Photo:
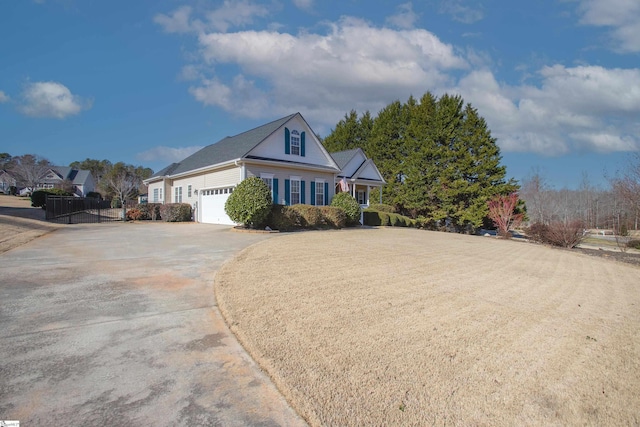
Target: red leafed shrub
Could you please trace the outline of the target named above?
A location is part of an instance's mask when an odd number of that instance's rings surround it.
[[[510,228],[519,226],[523,219],[523,214],[515,212],[518,202],[518,197],[517,193],[512,193],[506,196],[498,195],[488,202],[489,213],[488,216],[494,223],[498,230],[498,234],[502,237],[507,238],[511,236],[509,232]]]

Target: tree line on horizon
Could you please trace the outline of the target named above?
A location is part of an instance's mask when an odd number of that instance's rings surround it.
[[[67,166],[74,169],[90,171],[95,181],[97,195],[108,200],[129,200],[146,191],[142,181],[154,174],[152,169],[119,162],[113,163],[108,160],[87,159],[72,162]],[[35,189],[49,169],[54,166],[49,160],[36,154],[26,154],[18,156],[13,156],[8,153],[0,153],[0,170],[5,170],[13,176],[26,188]],[[71,189],[71,183],[63,183],[63,187],[68,186],[67,191]]]

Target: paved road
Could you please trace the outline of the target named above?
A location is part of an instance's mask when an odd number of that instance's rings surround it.
[[[227,227],[199,224],[127,223],[69,226],[0,255],[0,419],[20,420],[24,426],[56,425],[87,426],[121,425],[125,426],[189,426],[210,425],[233,426],[289,426],[305,425],[236,341],[225,325],[215,304],[212,285],[216,268],[242,248],[265,239],[269,235],[236,233]]]

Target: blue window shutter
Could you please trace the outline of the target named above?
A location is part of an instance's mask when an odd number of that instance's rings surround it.
[[[315,181],[312,181],[311,183],[310,192],[311,196],[310,201],[311,206],[316,204],[316,199],[315,201],[316,196],[315,191],[316,190],[315,185],[316,187]]]
[[[301,146],[300,149],[301,157],[305,157],[305,133],[304,130],[301,134],[301,143],[300,141]]]
[[[290,133],[289,129],[285,127],[285,154],[290,154]]]
[[[278,204],[278,180],[279,179],[275,178],[273,180],[273,202],[274,204]]]
[[[301,189],[299,190],[301,191],[300,200],[301,204],[305,204],[305,181],[301,181],[300,184]]]
[[[285,205],[290,205],[290,181],[289,179],[285,179]]]
[[[324,204],[327,205],[329,204],[328,199],[329,201],[329,186],[328,182],[325,182],[324,185]]]

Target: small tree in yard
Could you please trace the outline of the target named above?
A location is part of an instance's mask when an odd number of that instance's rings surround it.
[[[348,193],[342,192],[335,195],[332,200],[331,206],[342,208],[345,212],[347,219],[347,225],[352,226],[358,224],[360,217],[361,209],[360,211],[360,206],[355,198]]]
[[[524,216],[522,213],[516,213],[516,209],[518,205],[518,197],[517,193],[512,193],[508,195],[498,195],[488,202],[489,211],[488,215],[498,229],[498,234],[503,237],[508,238],[510,237],[509,229],[520,225]]]
[[[108,174],[104,176],[101,184],[110,192],[114,195],[116,200],[122,204],[122,219],[126,221],[126,200],[138,196],[138,188],[142,180],[135,172],[131,166],[126,165],[121,162],[117,162],[111,169]]]
[[[232,221],[243,224],[249,227],[256,227],[262,225],[269,215],[272,205],[272,196],[269,188],[263,180],[257,177],[250,177],[241,182],[230,195],[225,204],[225,211]]]

